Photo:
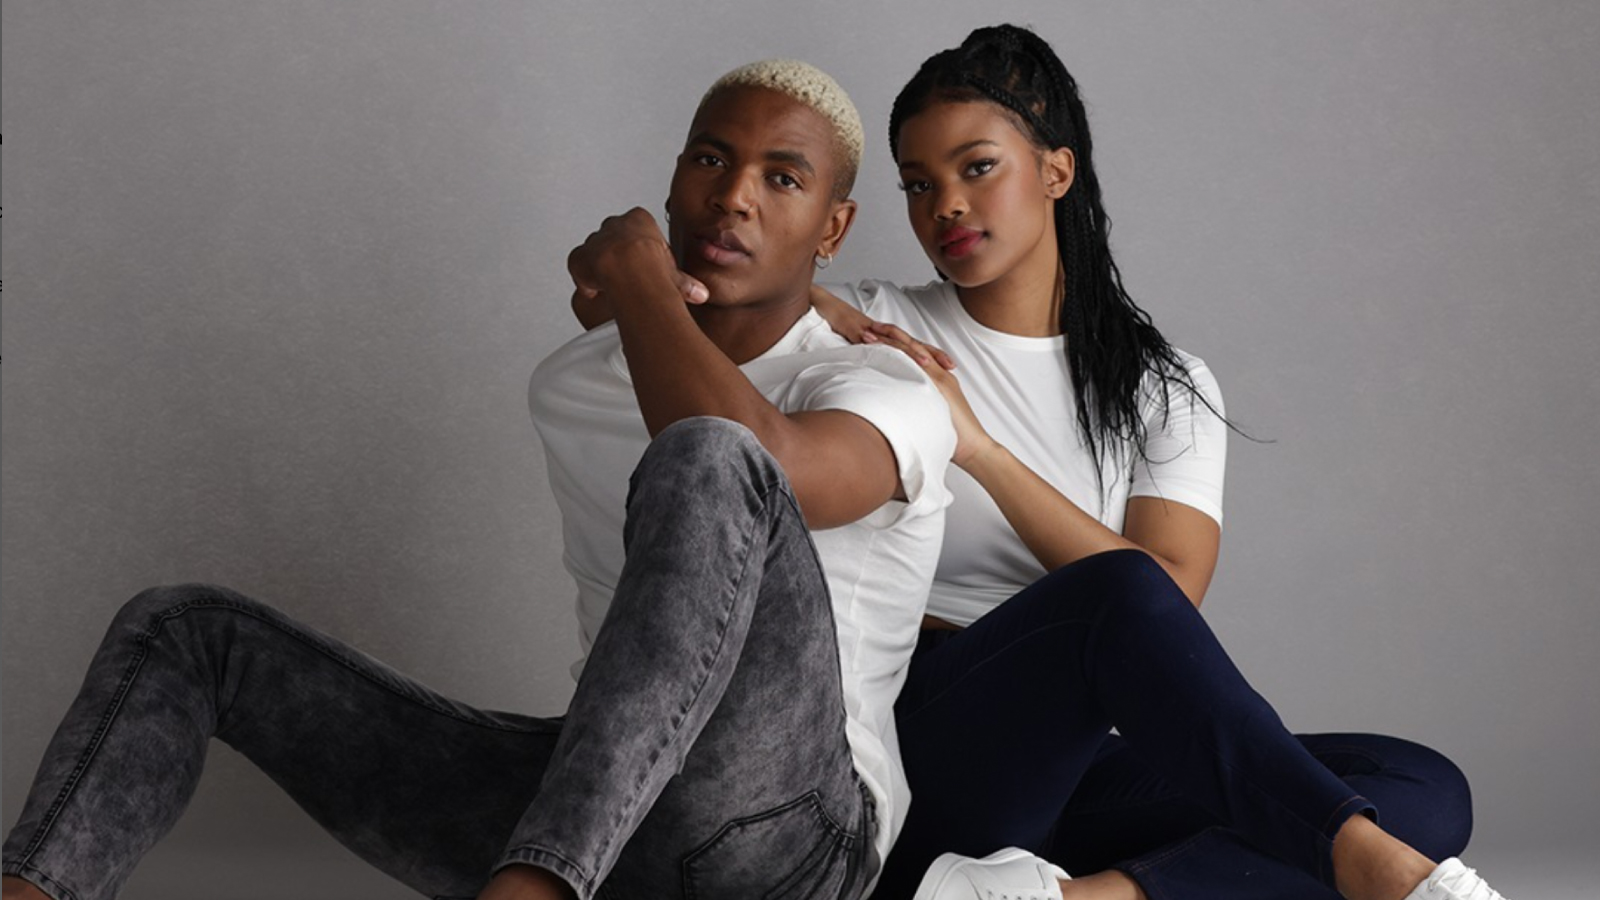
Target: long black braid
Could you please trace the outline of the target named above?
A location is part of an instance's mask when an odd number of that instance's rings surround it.
[[[1155,374],[1163,408],[1169,408],[1175,386],[1220,416],[1220,411],[1197,389],[1185,365],[1145,312],[1127,293],[1109,247],[1110,220],[1103,209],[1100,184],[1093,164],[1086,111],[1074,79],[1049,44],[1030,30],[1011,24],[975,29],[959,47],[931,56],[894,100],[889,126],[890,149],[897,160],[899,132],[905,121],[936,101],[989,101],[1003,107],[1035,145],[1044,150],[1068,147],[1075,156],[1075,178],[1068,192],[1054,204],[1058,250],[1066,277],[1060,324],[1066,339],[1066,355],[1077,405],[1078,427],[1095,461],[1103,492],[1105,455],[1124,443],[1145,459],[1146,426],[1140,415],[1140,393],[1146,372]]]

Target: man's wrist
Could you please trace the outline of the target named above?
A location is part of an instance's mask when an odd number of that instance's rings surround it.
[[[596,275],[600,290],[615,299],[639,296],[653,283],[667,285],[676,295],[672,276],[677,266],[668,246],[663,242],[647,240],[634,240],[615,247],[598,261]]]

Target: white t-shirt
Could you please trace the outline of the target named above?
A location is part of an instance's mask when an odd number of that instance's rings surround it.
[[[904,680],[938,556],[949,494],[944,481],[955,438],[944,399],[917,366],[897,350],[848,345],[814,312],[808,312],[775,346],[741,367],[754,386],[783,412],[839,408],[870,421],[890,443],[907,501],[891,501],[857,522],[811,533],[827,579],[838,636],[847,736],[857,770],[877,803],[879,827],[876,846],[882,860],[904,821],[910,794],[901,765],[892,707]],[[615,325],[606,325],[565,344],[536,368],[530,383],[530,409],[545,449],[551,487],[563,515],[564,564],[576,581],[580,638],[586,655],[609,607],[624,561],[622,537],[629,477],[649,443]]]
[[[1156,378],[1146,375],[1141,408],[1147,432],[1144,461],[1130,446],[1117,446],[1103,468],[1104,494],[1095,477],[1096,461],[1080,438],[1063,337],[1025,337],[998,332],[977,322],[962,308],[953,285],[939,282],[908,288],[866,280],[857,285],[825,285],[831,291],[875,319],[899,325],[911,335],[951,353],[964,394],[984,428],[1019,459],[1087,513],[1120,535],[1131,496],[1158,497],[1192,506],[1221,523],[1227,429],[1221,418],[1182,389],[1173,390],[1171,409],[1165,409]],[[927,611],[957,624],[969,624],[1047,573],[973,477],[951,465],[946,480],[955,499]],[[1202,359],[1177,352],[1198,389],[1220,413],[1224,410],[1218,385]]]

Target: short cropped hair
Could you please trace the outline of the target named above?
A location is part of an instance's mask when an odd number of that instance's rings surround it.
[[[847,198],[854,183],[863,153],[864,137],[861,119],[855,106],[846,93],[834,79],[813,65],[801,61],[782,59],[770,59],[743,65],[723,75],[714,82],[701,100],[701,106],[723,90],[738,87],[764,88],[783,94],[815,111],[833,126],[839,167],[834,186],[836,198]]]

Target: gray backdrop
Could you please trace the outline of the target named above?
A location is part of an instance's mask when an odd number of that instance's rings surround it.
[[[1205,611],[1247,673],[1297,730],[1363,729],[1405,734],[1447,751],[1474,780],[1479,820],[1470,859],[1506,877],[1596,846],[1600,782],[1599,456],[1600,264],[1600,7],[1588,2],[1022,3],[451,3],[420,0],[7,2],[3,12],[4,253],[3,594],[4,821],[14,820],[30,775],[113,609],[142,586],[178,580],[220,581],[269,600],[451,694],[481,705],[555,714],[568,698],[575,639],[556,516],[524,401],[532,365],[572,334],[563,257],[606,214],[637,204],[659,210],[673,158],[699,93],[719,72],[756,57],[797,55],[830,70],[854,95],[870,128],[858,226],[833,274],[925,281],[931,273],[906,228],[882,129],[894,94],[921,59],[988,21],[1031,22],[1060,49],[1088,97],[1117,251],[1129,286],[1175,342],[1209,360],[1237,420],[1268,443],[1233,442],[1224,556]],[[131,896],[397,896],[402,890],[352,861],[231,752],[219,746],[190,816],[136,880]]]

